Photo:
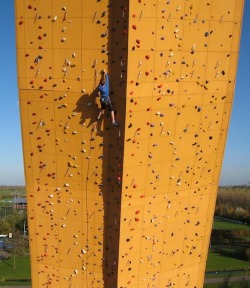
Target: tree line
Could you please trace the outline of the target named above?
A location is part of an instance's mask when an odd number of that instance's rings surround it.
[[[227,218],[249,224],[250,225],[250,186],[233,186],[231,187],[219,187],[218,192],[215,210],[215,216],[219,216],[225,218]]]
[[[25,210],[17,211],[19,210],[14,210],[11,214],[6,217],[0,218],[0,234],[3,235],[11,235],[11,237],[7,237],[3,239],[4,251],[9,251],[11,254],[23,256],[28,254],[29,252],[29,248],[28,237],[26,237],[27,221],[27,215]],[[8,254],[3,254],[8,258]],[[0,252],[0,257],[3,256]]]

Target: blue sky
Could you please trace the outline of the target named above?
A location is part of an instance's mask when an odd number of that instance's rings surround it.
[[[16,67],[15,24],[15,16],[14,1],[4,0],[0,4],[0,21],[1,23],[0,36],[1,41],[0,46],[0,65],[1,63],[0,84],[1,90],[0,95],[1,99],[0,110],[0,121],[1,125],[0,133],[1,137],[0,146],[0,185],[24,185],[24,175],[21,134],[19,109],[18,102],[17,76]],[[250,118],[250,73],[249,69],[250,61],[250,44],[249,40],[250,34],[250,1],[246,0],[245,5],[238,69],[235,96],[228,134],[226,147],[221,175],[220,185],[235,185],[248,184],[250,181]]]

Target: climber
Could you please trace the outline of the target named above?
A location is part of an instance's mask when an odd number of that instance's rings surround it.
[[[100,98],[101,108],[97,118],[99,121],[103,113],[104,114],[106,108],[107,106],[109,110],[111,114],[111,116],[112,124],[115,126],[119,126],[119,125],[115,120],[114,110],[109,96],[109,77],[105,70],[102,70],[101,72],[101,76],[100,83],[98,87],[98,94]]]

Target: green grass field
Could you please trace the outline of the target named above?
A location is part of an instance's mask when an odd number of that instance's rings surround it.
[[[30,269],[30,261],[29,256],[24,257],[16,256],[15,258],[16,268],[14,268],[14,258],[12,255],[9,259],[0,261],[0,282],[6,280],[4,279],[13,280],[23,280],[30,279],[30,274],[31,276]]]
[[[250,228],[248,225],[240,224],[229,221],[224,220],[215,218],[214,221],[213,225],[213,229],[230,230],[249,230]]]
[[[3,196],[5,198],[14,197],[12,196],[17,195],[18,197],[25,196],[25,189],[26,188],[17,186],[9,187],[1,187],[0,185],[0,196]]]
[[[231,286],[225,286],[225,284],[224,283],[216,284],[206,284],[205,283],[204,288],[222,288],[226,287],[231,288],[249,288],[250,286],[248,283],[244,283],[244,284],[240,282],[241,283],[235,282],[237,283],[232,283],[228,284]]]
[[[214,245],[210,251],[209,251],[206,269],[206,271],[213,271],[234,270],[238,270],[242,269],[246,270],[250,270],[250,262],[242,260],[242,253],[244,253],[244,248],[235,244],[233,245]]]

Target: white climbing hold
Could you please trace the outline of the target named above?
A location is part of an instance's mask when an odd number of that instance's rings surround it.
[[[55,16],[52,18],[52,22],[55,22],[57,20],[57,16]]]

